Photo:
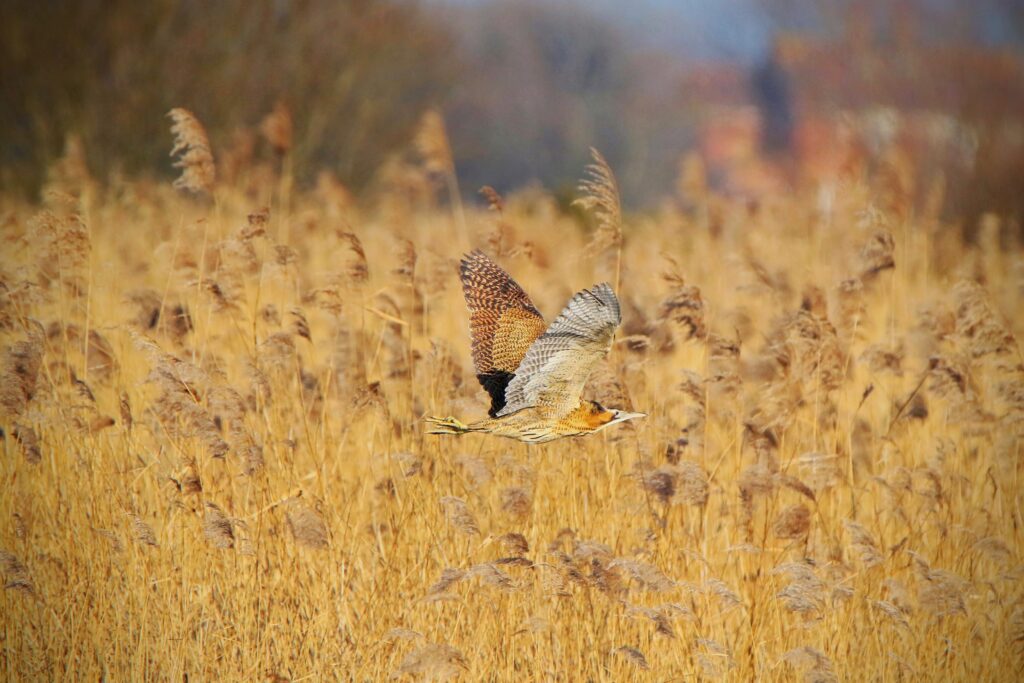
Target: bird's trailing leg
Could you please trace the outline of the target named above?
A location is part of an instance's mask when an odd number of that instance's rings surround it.
[[[456,435],[473,431],[471,427],[451,416],[444,418],[430,416],[424,420],[433,427],[427,433],[434,434],[443,434]]]

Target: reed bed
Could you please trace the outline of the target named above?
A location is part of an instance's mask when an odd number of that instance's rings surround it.
[[[2,455],[0,462],[0,669],[5,680],[512,680],[521,681],[724,680],[1016,680],[1024,663],[1024,570],[1021,523],[1024,378],[1020,345],[1024,266],[1021,248],[993,217],[967,245],[928,202],[916,204],[896,171],[849,173],[751,203],[714,194],[689,162],[686,194],[646,213],[620,216],[616,198],[567,209],[539,189],[462,204],[441,122],[432,119],[410,151],[384,169],[372,192],[355,200],[328,173],[309,191],[289,181],[290,121],[270,121],[273,157],[232,169],[232,183],[218,183],[210,141],[189,112],[174,110],[180,181],[92,180],[82,165],[65,160],[36,206],[0,197],[4,227],[0,308]],[[440,440],[423,434],[426,414],[484,415],[487,403],[472,371],[456,261],[470,248],[482,248],[510,270],[550,320],[573,292],[600,281],[617,282],[625,319],[609,361],[593,375],[588,394],[609,406],[646,411],[648,418],[588,438],[534,446],[474,435]],[[614,188],[600,159],[586,181]]]

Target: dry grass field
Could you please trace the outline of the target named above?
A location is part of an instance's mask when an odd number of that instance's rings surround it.
[[[710,193],[693,163],[682,180],[685,198],[656,211],[596,222],[588,209],[566,211],[540,190],[459,206],[443,142],[427,137],[357,202],[327,176],[310,192],[289,183],[287,154],[273,163],[216,169],[233,180],[215,186],[193,134],[180,184],[209,192],[192,195],[153,181],[92,182],[71,153],[57,168],[39,206],[2,197],[2,457],[0,461],[0,677],[4,680],[449,680],[480,681],[1017,680],[1024,660],[1024,531],[1021,527],[1024,372],[1018,340],[1024,329],[1024,254],[992,218],[969,246],[928,207],[914,208],[897,164],[748,204]],[[649,417],[581,439],[531,446],[485,436],[430,437],[423,416],[482,417],[488,404],[473,374],[457,261],[470,248],[482,248],[519,279],[549,321],[576,290],[607,279],[623,300],[624,321],[608,363],[593,376],[588,394],[607,405],[646,412]]]

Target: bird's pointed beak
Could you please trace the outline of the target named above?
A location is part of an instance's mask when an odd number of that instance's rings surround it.
[[[612,420],[609,424],[615,424],[634,419],[646,417],[648,414],[637,412],[615,411],[615,414]]]

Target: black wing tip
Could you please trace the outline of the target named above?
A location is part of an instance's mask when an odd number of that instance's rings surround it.
[[[514,373],[500,370],[491,370],[491,371],[478,374],[477,378],[483,387],[491,397],[491,405],[488,413],[491,418],[497,417],[498,413],[505,407],[506,403],[505,392],[508,385],[514,377]]]

